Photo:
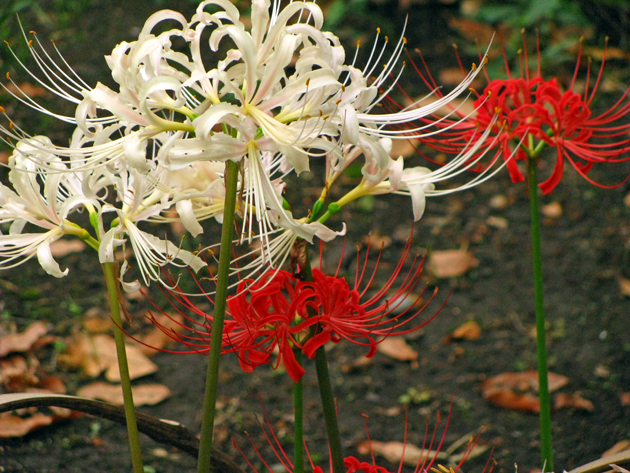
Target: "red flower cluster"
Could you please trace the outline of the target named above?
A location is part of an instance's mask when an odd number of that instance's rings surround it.
[[[261,364],[270,364],[275,368],[282,362],[289,376],[296,382],[303,376],[305,370],[296,362],[294,350],[301,349],[311,360],[315,355],[316,350],[330,341],[337,343],[344,339],[369,348],[366,357],[374,356],[378,342],[387,336],[404,334],[422,327],[435,317],[439,311],[418,325],[408,326],[437,294],[437,288],[427,302],[417,307],[426,289],[412,296],[421,276],[424,259],[414,258],[408,271],[397,289],[390,295],[390,290],[401,274],[411,247],[409,240],[399,261],[386,283],[368,298],[367,293],[376,277],[379,259],[365,284],[369,247],[362,268],[358,257],[354,288],[339,273],[339,268],[334,276],[327,276],[319,269],[313,268],[313,281],[304,281],[283,270],[269,271],[257,280],[246,279],[239,283],[236,295],[228,297],[222,344],[223,353],[235,352],[244,371],[251,372]],[[168,335],[190,347],[189,353],[209,352],[212,315],[203,311],[182,292],[162,290],[174,307],[182,306],[186,310],[177,309],[189,324],[176,331],[161,326]],[[273,352],[278,354],[275,363],[271,362]],[[154,324],[161,325],[153,318]],[[414,300],[406,301],[410,296]]]
[[[474,102],[476,113],[465,117],[458,111],[452,112],[460,118],[456,121],[442,118],[436,125],[444,131],[438,135],[427,137],[424,142],[435,149],[450,154],[458,154],[480,140],[482,144],[476,156],[480,156],[489,150],[496,149],[492,162],[502,154],[513,182],[523,181],[524,177],[515,160],[525,161],[546,146],[556,148],[556,159],[554,169],[550,177],[538,185],[544,194],[551,193],[561,180],[565,159],[588,181],[600,187],[611,188],[594,182],[586,176],[595,163],[625,161],[629,159],[630,143],[628,136],[630,124],[621,121],[630,111],[630,104],[627,100],[630,87],[611,108],[598,115],[592,114],[591,105],[602,78],[606,52],[594,85],[590,88],[590,62],[584,94],[580,95],[572,90],[576,82],[582,53],[581,43],[573,78],[568,90],[563,91],[556,78],[544,79],[540,71],[540,53],[538,49],[538,68],[535,76],[530,76],[525,46],[521,67],[521,78],[512,77],[506,60],[507,79],[487,79],[489,83]],[[414,65],[425,82],[440,97],[440,92],[428,71],[425,75]],[[490,126],[492,132],[483,137],[483,132]]]

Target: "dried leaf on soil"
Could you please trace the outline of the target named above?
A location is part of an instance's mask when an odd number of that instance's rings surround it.
[[[114,339],[108,335],[101,334],[90,337],[85,334],[80,334],[67,348],[65,353],[58,357],[59,362],[74,367],[81,367],[88,376],[95,377],[99,376],[103,371],[107,370],[106,377],[109,381],[120,381],[120,376],[117,361]],[[136,346],[126,345],[131,380],[156,372],[158,367],[150,360]]]
[[[548,204],[541,206],[541,213],[545,216],[549,218],[558,218],[562,215],[563,211],[562,207],[560,203],[555,201]]]
[[[108,332],[113,329],[113,322],[111,318],[106,318],[92,317],[90,318],[84,318],[83,322],[83,326],[86,331],[93,334]]]
[[[476,322],[471,320],[466,322],[456,329],[450,336],[454,339],[463,339],[470,340],[479,338],[481,332],[481,328]]]
[[[380,341],[377,346],[377,350],[388,357],[401,361],[412,361],[418,359],[418,353],[409,346],[404,338],[399,336],[391,336]]]
[[[9,160],[10,154],[6,152],[0,152],[0,163],[3,164],[8,164]],[[398,141],[397,139],[396,141]]]
[[[98,382],[85,386],[77,391],[77,395],[81,397],[109,402],[113,404],[120,405],[124,405],[122,389],[121,385],[113,385],[102,382]],[[166,386],[158,384],[147,384],[131,387],[135,406],[148,405],[154,405],[170,397],[170,391]]]
[[[366,441],[358,443],[357,448],[361,455],[370,455],[370,446],[373,453],[382,456],[392,463],[399,463],[403,457],[404,452],[404,458],[403,463],[415,466],[425,458],[433,458],[437,452],[426,450],[409,443],[405,444],[401,442],[391,441],[392,442]],[[446,458],[445,452],[439,452],[437,458]]]
[[[506,408],[530,412],[539,412],[539,402],[538,397],[532,393],[537,392],[539,387],[537,371],[528,371],[520,373],[504,373],[487,379],[483,382],[481,387],[484,398],[495,405]],[[569,380],[567,377],[550,372],[548,378],[550,392],[557,390],[567,384]]]
[[[619,276],[618,281],[621,293],[624,296],[630,296],[630,280],[620,277]]]
[[[162,329],[156,326],[145,336],[140,337],[140,340],[143,344],[138,345],[138,349],[144,354],[148,356],[154,355],[158,351],[175,342],[171,336],[164,332],[164,329],[178,333],[184,330],[183,322],[183,318],[180,314],[175,313],[159,314],[153,316]]]
[[[562,393],[558,393],[554,395],[554,407],[558,409],[566,407],[571,407],[576,409],[583,410],[590,412],[594,411],[594,406],[592,402],[582,397],[581,393],[577,392],[572,394]]]
[[[621,392],[619,395],[621,405],[626,406],[630,406],[630,392]]]
[[[23,418],[11,415],[1,416],[0,419],[0,438],[21,437],[38,428],[49,425],[54,421],[53,417],[38,413],[28,418]]]
[[[27,352],[47,331],[46,324],[42,322],[35,322],[28,327],[24,332],[7,335],[0,339],[0,358],[7,356],[9,353],[20,352]]]
[[[447,250],[443,251],[434,251],[430,253],[428,267],[430,271],[435,277],[440,278],[456,277],[462,275],[472,268],[476,267],[480,262],[469,252],[464,250]]]
[[[76,239],[62,239],[54,241],[52,244],[51,242],[50,248],[51,252],[54,257],[62,257],[74,252],[81,252],[86,248],[86,244],[82,240]]]

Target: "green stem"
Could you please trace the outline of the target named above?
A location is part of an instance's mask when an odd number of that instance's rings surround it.
[[[123,393],[124,407],[126,417],[129,443],[130,447],[133,470],[134,473],[143,473],[144,469],[140,446],[136,416],[131,387],[131,383],[125,346],[124,337],[122,330],[122,321],[119,303],[119,283],[117,277],[115,263],[103,263],[102,266],[106,282],[111,313],[112,318],[114,322],[114,332],[117,355]]]
[[[303,382],[301,378],[293,387],[294,419],[294,464],[293,473],[304,473],[304,449],[303,445],[304,441],[303,414]],[[295,359],[298,364],[302,365],[302,350],[298,348],[294,350]]]
[[[238,170],[238,164],[227,160],[225,174],[226,194],[224,208],[224,213],[217,279],[217,285],[215,305],[212,327],[209,358],[203,409],[203,413],[197,469],[197,473],[208,473],[210,470],[212,442],[215,414],[219,368],[228,285],[229,271],[232,249],[233,222],[234,218],[237,192]]]
[[[322,346],[316,350],[315,359],[318,382],[327,432],[332,463],[332,473],[344,473],[344,461],[338,424],[334,397],[331,384],[326,354],[324,346]],[[306,250],[304,269],[304,279],[307,281],[313,281],[312,270],[308,253]]]
[[[538,195],[536,169],[537,159],[530,157],[528,163],[529,197],[530,201],[531,219],[532,252],[534,279],[536,319],[537,349],[539,386],[541,449],[544,471],[554,472],[551,426],[551,418],[550,399],[548,383],[548,370],[546,344],[546,334],[543,298],[543,283],[541,253]]]

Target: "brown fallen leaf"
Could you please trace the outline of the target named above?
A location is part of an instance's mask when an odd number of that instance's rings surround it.
[[[555,201],[548,204],[541,206],[541,213],[545,216],[553,219],[558,218],[562,215],[563,211],[562,207],[560,203]]]
[[[430,451],[426,449],[422,449],[412,444],[393,441],[389,442],[369,441],[364,441],[357,444],[357,449],[361,455],[368,455],[372,452],[383,457],[392,463],[400,463],[401,459],[406,464],[415,466],[425,458],[432,458],[436,455],[436,451]],[[438,452],[438,459],[446,458],[445,452]]]
[[[539,412],[539,402],[538,397],[534,394],[539,388],[537,371],[527,371],[520,373],[503,373],[487,379],[482,383],[481,387],[484,399],[498,406],[511,409],[532,412]],[[557,390],[567,384],[569,380],[567,377],[550,372],[548,378],[550,392]]]
[[[36,343],[39,338],[46,334],[47,330],[45,323],[39,321],[30,325],[24,332],[7,335],[0,339],[0,358],[6,357],[9,353],[20,352],[27,352]]]
[[[451,335],[453,339],[463,339],[470,340],[479,338],[481,332],[481,328],[476,322],[471,320],[466,322],[456,329]]]
[[[400,336],[390,336],[378,342],[377,349],[379,352],[391,358],[401,361],[412,361],[418,359],[418,353],[409,346],[404,338]]]
[[[170,344],[175,343],[175,340],[164,331],[164,329],[178,333],[184,331],[183,318],[180,314],[175,313],[163,314],[160,313],[152,316],[162,328],[156,326],[147,334],[139,338],[142,343],[138,345],[138,349],[144,354],[148,356],[153,355]]]
[[[375,231],[370,233],[370,235],[366,236],[362,239],[362,243],[369,244],[371,248],[378,250],[382,248],[386,248],[390,246],[392,242],[392,238],[388,235],[383,235]]]
[[[62,239],[54,241],[50,246],[51,253],[55,257],[62,257],[74,252],[80,252],[84,250],[87,246],[82,240],[76,239]]]
[[[572,394],[562,393],[556,393],[554,396],[554,407],[558,409],[566,407],[571,407],[576,409],[583,410],[590,412],[594,411],[594,406],[592,402],[582,397],[580,392],[576,392]]]
[[[11,92],[20,95],[24,94],[31,98],[36,97],[42,97],[50,94],[42,87],[27,82],[23,82],[17,85],[12,83],[7,85],[7,89]]]
[[[462,275],[472,268],[478,265],[479,261],[473,257],[472,253],[465,250],[447,250],[443,251],[434,251],[429,254],[429,259],[428,266],[429,270],[435,277],[440,278],[456,277]]]
[[[0,163],[6,165],[8,164],[11,154],[7,152],[0,152]],[[398,141],[397,139],[396,141]]]
[[[82,368],[89,377],[98,377],[103,371],[107,371],[106,378],[110,381],[119,381],[120,377],[114,340],[110,335],[100,334],[90,337],[85,334],[80,334],[67,348],[65,353],[58,356],[59,362],[72,367]],[[157,366],[142,353],[136,346],[126,345],[127,355],[131,380],[157,371]]]
[[[38,413],[37,413],[27,418],[23,418],[12,415],[0,416],[0,438],[21,437],[38,428],[49,425],[53,422],[53,417]]]
[[[91,318],[84,318],[83,322],[83,326],[88,333],[94,334],[108,332],[113,329],[113,322],[111,318],[89,317]]]
[[[124,405],[122,389],[121,385],[113,385],[102,382],[95,382],[78,390],[77,396],[90,399],[101,400],[118,405]],[[133,387],[131,387],[135,406],[148,405],[154,405],[170,397],[170,391],[166,386],[158,384],[146,384]]]
[[[619,285],[621,294],[624,296],[630,296],[630,280],[620,277],[619,276],[618,281]]]
[[[621,405],[626,406],[630,406],[630,392],[622,392],[618,394],[620,399]]]

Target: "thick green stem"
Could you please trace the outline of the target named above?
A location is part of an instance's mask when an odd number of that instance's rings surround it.
[[[238,170],[238,164],[227,160],[225,174],[226,194],[224,208],[224,213],[217,279],[217,287],[210,345],[210,350],[204,400],[199,452],[197,469],[197,473],[209,473],[211,461],[212,437],[214,425],[220,359],[222,343],[224,319],[226,305],[230,264],[232,252],[232,246],[233,224],[237,192]]]
[[[323,411],[327,432],[331,457],[332,469],[333,473],[344,473],[344,461],[338,424],[334,397],[330,380],[327,359],[324,346],[321,346],[316,352],[315,358],[316,364],[316,369]],[[306,248],[304,266],[304,279],[307,281],[313,281],[313,276],[307,249]]]
[[[131,383],[125,346],[124,337],[122,330],[123,325],[119,303],[119,285],[115,263],[103,263],[102,266],[106,282],[111,313],[112,318],[114,322],[114,332],[117,355],[123,393],[124,405],[133,470],[134,473],[143,473],[144,469],[139,440],[138,430],[135,410],[131,388]]]
[[[293,473],[304,473],[304,446],[303,409],[303,382],[301,378],[293,387],[294,419],[294,464]],[[296,362],[301,365],[302,363],[302,350],[298,348],[294,352]]]
[[[539,208],[537,190],[536,159],[530,156],[528,163],[529,196],[530,202],[531,220],[532,253],[534,277],[536,320],[537,350],[539,385],[540,419],[541,441],[541,448],[544,471],[554,472],[553,459],[550,399],[548,383],[548,374],[545,319],[543,299],[543,284],[539,216]]]

